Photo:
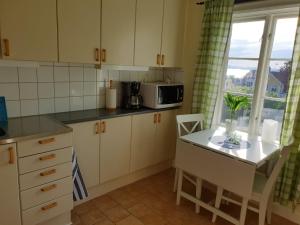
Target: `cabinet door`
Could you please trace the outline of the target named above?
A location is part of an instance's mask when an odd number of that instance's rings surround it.
[[[161,53],[164,61],[162,66],[171,67],[181,67],[181,59],[183,48],[184,21],[185,1],[179,0],[165,0],[164,9],[163,31],[162,34],[162,48]]]
[[[78,163],[83,176],[83,179],[87,187],[91,187],[99,184],[99,143],[100,139],[97,130],[98,121],[94,121],[90,122],[86,122],[74,124],[69,125],[73,128],[73,143],[74,149],[77,155]]]
[[[148,113],[150,114],[135,115],[132,119],[132,143],[131,141],[132,150],[131,171],[136,171],[147,167],[155,164],[156,157],[155,156],[155,140],[156,124],[154,119],[155,113]]]
[[[100,0],[58,0],[58,28],[59,50],[59,61],[64,62],[84,63],[99,64],[100,62],[100,20],[101,4]]]
[[[1,0],[0,10],[1,32],[2,48],[3,58],[9,59],[24,60],[47,61],[57,61],[57,32],[56,9],[56,0],[42,0],[44,1],[36,0]]]
[[[163,6],[164,0],[137,0],[136,23],[135,49],[135,55],[134,64],[140,66],[158,66],[157,59],[157,55],[160,54],[161,47],[161,43],[163,11]]]
[[[0,190],[0,218],[1,224],[10,225],[21,225],[20,208],[19,189],[17,165],[16,146],[11,144],[12,145],[0,145],[0,177],[1,181]]]
[[[129,173],[130,163],[130,151],[131,129],[131,119],[130,115],[125,117],[122,117],[104,120],[101,121],[102,131],[100,139],[100,182],[103,183],[110,180],[120,177]]]
[[[170,111],[166,111],[158,112],[158,121],[157,125],[155,141],[156,145],[155,147],[156,151],[156,163],[158,163],[171,159],[174,155],[176,144],[176,125],[175,114],[175,110],[168,110]]]
[[[123,65],[133,65],[134,45],[135,14],[136,0],[102,0],[102,10],[101,43],[101,48],[106,50],[106,59],[104,63],[102,60],[102,64]]]

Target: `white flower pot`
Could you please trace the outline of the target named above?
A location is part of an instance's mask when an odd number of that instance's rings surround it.
[[[237,121],[235,120],[226,119],[225,123],[226,129],[226,134],[230,136],[233,134],[237,127]]]

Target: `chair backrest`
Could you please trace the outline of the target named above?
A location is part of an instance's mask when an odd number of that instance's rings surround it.
[[[291,150],[291,147],[295,139],[291,138],[288,145],[283,147],[280,153],[279,158],[275,164],[271,173],[269,177],[263,190],[263,197],[268,198],[272,190],[282,168]]]
[[[196,128],[200,126],[200,129],[203,129],[204,114],[186,114],[184,115],[178,115],[176,116],[177,122],[178,135],[179,137],[182,136],[182,132],[181,131],[182,129],[188,134],[192,133],[196,131]],[[188,124],[191,125],[191,123],[195,123],[190,127],[188,127],[187,128],[186,123],[190,123]]]

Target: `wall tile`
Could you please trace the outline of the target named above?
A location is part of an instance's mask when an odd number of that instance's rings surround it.
[[[95,94],[100,95],[105,95],[106,92],[105,89],[106,91],[105,82],[97,82],[97,93]]]
[[[109,79],[108,70],[103,70],[97,69],[97,81],[107,81]]]
[[[74,111],[83,110],[83,97],[71,97],[70,100],[70,105],[71,111]]]
[[[69,98],[55,98],[55,112],[66,112],[70,110],[69,103],[70,105],[69,101]]]
[[[96,82],[84,82],[84,95],[96,95]]]
[[[40,66],[37,70],[37,74],[38,82],[53,82],[54,80],[54,70],[53,66]]]
[[[37,82],[37,72],[36,68],[24,68],[20,67],[22,68],[18,68],[19,74],[19,82]]]
[[[54,81],[57,82],[68,82],[69,80],[69,67],[63,66],[61,67],[54,67]]]
[[[20,99],[36,99],[38,98],[37,89],[37,83],[20,83]]]
[[[118,70],[109,70],[108,75],[109,73],[109,80],[115,81],[119,81],[120,79],[120,74]]]
[[[104,95],[100,95],[102,96],[97,96],[97,108],[105,108],[106,100],[106,96]]]
[[[54,96],[54,83],[38,83],[38,97],[41,98],[53,98]]]
[[[90,67],[86,68],[85,66],[84,71],[84,81],[96,81],[96,69],[94,68],[88,68]]]
[[[39,113],[42,114],[54,113],[55,112],[54,99],[55,98],[51,98],[47,99],[39,99]]]
[[[97,98],[96,100],[96,96],[84,96],[84,109],[95,109],[97,104],[96,105]]]
[[[71,82],[70,85],[70,96],[83,96],[83,86],[84,88],[83,82]]]
[[[0,83],[9,83],[18,82],[18,71],[17,67],[0,67]]]
[[[83,81],[83,67],[70,67],[70,81]]]
[[[21,115],[20,110],[20,101],[6,101],[6,105],[7,109],[8,117],[19,117]]]
[[[38,100],[21,100],[21,116],[25,116],[36,115],[39,113],[38,110]]]
[[[18,83],[0,83],[0,96],[4,96],[6,99],[7,100],[19,100],[19,87]]]
[[[55,83],[55,97],[68,97],[69,95],[69,83],[67,82],[57,82],[59,83]]]
[[[130,72],[131,71],[120,71],[120,81],[131,81]]]

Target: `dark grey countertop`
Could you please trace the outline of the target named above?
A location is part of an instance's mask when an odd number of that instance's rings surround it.
[[[0,123],[0,127],[5,130],[6,134],[5,136],[0,136],[0,144],[5,144],[34,138],[38,138],[46,136],[70,132],[73,129],[65,125],[69,124],[90,121],[96,120],[107,119],[116,117],[133,115],[156,112],[161,111],[169,110],[172,108],[160,109],[151,109],[147,108],[135,109],[125,109],[119,108],[114,111],[110,111],[105,109],[98,109],[77,111],[58,113],[44,115],[13,118],[9,119],[7,123]]]

